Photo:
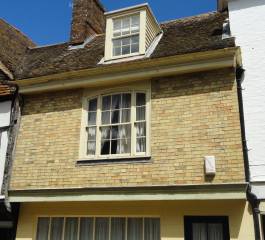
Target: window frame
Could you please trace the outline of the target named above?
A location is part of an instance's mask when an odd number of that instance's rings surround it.
[[[118,58],[122,58],[130,56],[139,55],[140,53],[140,37],[141,23],[141,19],[140,12],[138,13],[130,14],[123,16],[116,17],[112,18],[112,34],[111,38],[112,44],[112,57],[113,59]],[[127,54],[122,54],[122,41],[121,44],[121,54],[119,55],[114,55],[114,46],[113,42],[116,40],[120,40],[128,38],[130,39],[130,44],[125,46],[130,46],[130,52],[131,50],[131,46],[132,46],[131,42],[131,38],[136,37],[137,35],[139,39],[138,44],[138,51],[133,53],[131,52]],[[138,16],[139,18],[139,29],[137,33],[132,33],[131,30],[131,20],[133,16]],[[128,18],[130,19],[130,23],[129,27],[130,33],[128,34],[122,35],[122,31],[123,29],[122,27],[123,19],[126,19],[124,18]],[[121,35],[119,36],[114,36],[115,32],[114,27],[114,22],[117,20],[121,20]]]
[[[79,158],[78,162],[87,161],[101,160],[126,159],[136,159],[151,156],[151,149],[150,145],[151,137],[151,133],[150,129],[151,125],[150,119],[151,115],[151,89],[150,82],[144,82],[142,83],[136,83],[128,85],[128,87],[117,87],[115,88],[90,92],[85,91],[83,97],[82,117],[80,137],[80,143]],[[101,137],[100,133],[101,119],[101,105],[102,97],[115,94],[123,94],[126,93],[130,93],[132,94],[131,117],[131,153],[119,154],[101,155],[100,152]],[[135,126],[136,120],[136,93],[145,93],[146,95],[146,132],[146,152],[136,153],[136,130]],[[96,155],[87,155],[87,145],[88,133],[87,129],[88,109],[89,100],[94,98],[98,99],[97,111],[96,130],[97,137],[96,138]]]
[[[49,218],[49,220],[48,239],[50,239],[51,228],[51,224],[52,218],[63,218],[62,237],[62,239],[64,239],[66,220],[68,218],[78,218],[78,239],[80,235],[80,219],[83,218],[93,218],[93,239],[95,239],[95,236],[96,218],[108,218],[109,226],[109,238],[111,235],[111,219],[114,218],[125,218],[126,223],[125,226],[125,233],[127,233],[128,228],[128,219],[133,218],[139,218],[143,219],[143,224],[142,228],[143,232],[143,236],[144,238],[145,223],[144,219],[159,219],[159,224],[160,230],[159,228],[160,235],[160,239],[162,238],[161,229],[161,216],[157,215],[104,215],[60,215],[54,214],[56,215],[39,215],[35,217],[35,221],[34,234],[36,240],[37,240],[38,230],[38,222],[39,218]],[[127,234],[125,238],[127,239]]]
[[[223,226],[223,236],[225,240],[229,240],[230,239],[229,222],[229,217],[227,216],[185,216],[184,219],[184,228],[185,240],[192,240],[193,235],[192,234],[192,224],[195,223],[207,223],[205,224],[214,223],[221,223]]]
[[[107,19],[106,30],[106,40],[107,40],[105,44],[105,60],[108,61],[126,58],[130,57],[134,57],[142,55],[145,55],[145,51],[146,51],[145,47],[146,41],[146,17],[147,15],[146,10],[137,10],[139,11],[134,11],[129,13],[119,14],[115,16],[113,16]],[[114,20],[128,17],[133,16],[135,15],[139,15],[139,33],[126,35],[119,37],[114,37]],[[113,51],[113,40],[118,39],[120,39],[128,37],[135,36],[135,35],[139,35],[139,51],[135,53],[126,54],[122,55],[114,56]]]

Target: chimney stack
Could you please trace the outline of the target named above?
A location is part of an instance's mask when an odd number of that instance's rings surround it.
[[[98,0],[73,0],[73,11],[72,16],[71,33],[71,37],[70,42],[74,45],[82,44],[86,38],[90,37],[96,34],[100,34],[105,32],[105,19],[104,12],[105,12],[104,8]]]

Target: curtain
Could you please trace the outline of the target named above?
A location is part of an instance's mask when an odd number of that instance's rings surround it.
[[[127,240],[143,240],[143,219],[141,218],[128,218],[127,238]]]
[[[65,229],[64,240],[77,240],[78,236],[78,218],[66,218],[65,227]]]
[[[64,218],[52,218],[51,223],[51,227],[50,240],[58,240],[62,239],[62,235],[63,227]]]
[[[209,240],[223,240],[223,225],[219,223],[220,224],[208,224],[208,232]]]
[[[191,239],[196,240],[208,240],[207,237],[207,224],[205,223],[193,223],[192,226],[192,232],[193,238]]]
[[[126,219],[124,218],[112,218],[111,221],[111,240],[125,240],[125,223]]]
[[[93,218],[81,218],[80,221],[80,235],[79,240],[93,240]]]
[[[51,219],[47,218],[39,218],[38,221],[37,232],[37,236],[36,240],[48,240],[49,226],[49,220]]]
[[[109,218],[96,218],[95,233],[95,240],[109,240]]]
[[[160,219],[152,218],[146,218],[144,221],[144,228],[145,226],[144,235],[144,239],[147,240],[160,240]]]

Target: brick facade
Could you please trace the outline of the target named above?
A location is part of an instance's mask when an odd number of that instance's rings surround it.
[[[241,140],[235,76],[232,68],[209,72],[197,73],[157,79],[152,79],[151,110],[151,143],[152,161],[145,163],[120,163],[96,164],[88,166],[76,166],[79,152],[82,98],[82,90],[63,91],[54,93],[48,93],[32,96],[25,96],[25,105],[23,110],[20,130],[17,143],[16,154],[11,182],[11,190],[22,189],[63,188],[104,187],[191,184],[244,182],[244,169]],[[205,178],[204,171],[204,155],[215,155],[217,160],[217,175],[211,179]]]

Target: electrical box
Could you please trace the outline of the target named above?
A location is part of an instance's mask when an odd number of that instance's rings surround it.
[[[215,156],[206,156],[204,157],[205,161],[205,174],[208,175],[215,175],[216,173],[216,161]]]

